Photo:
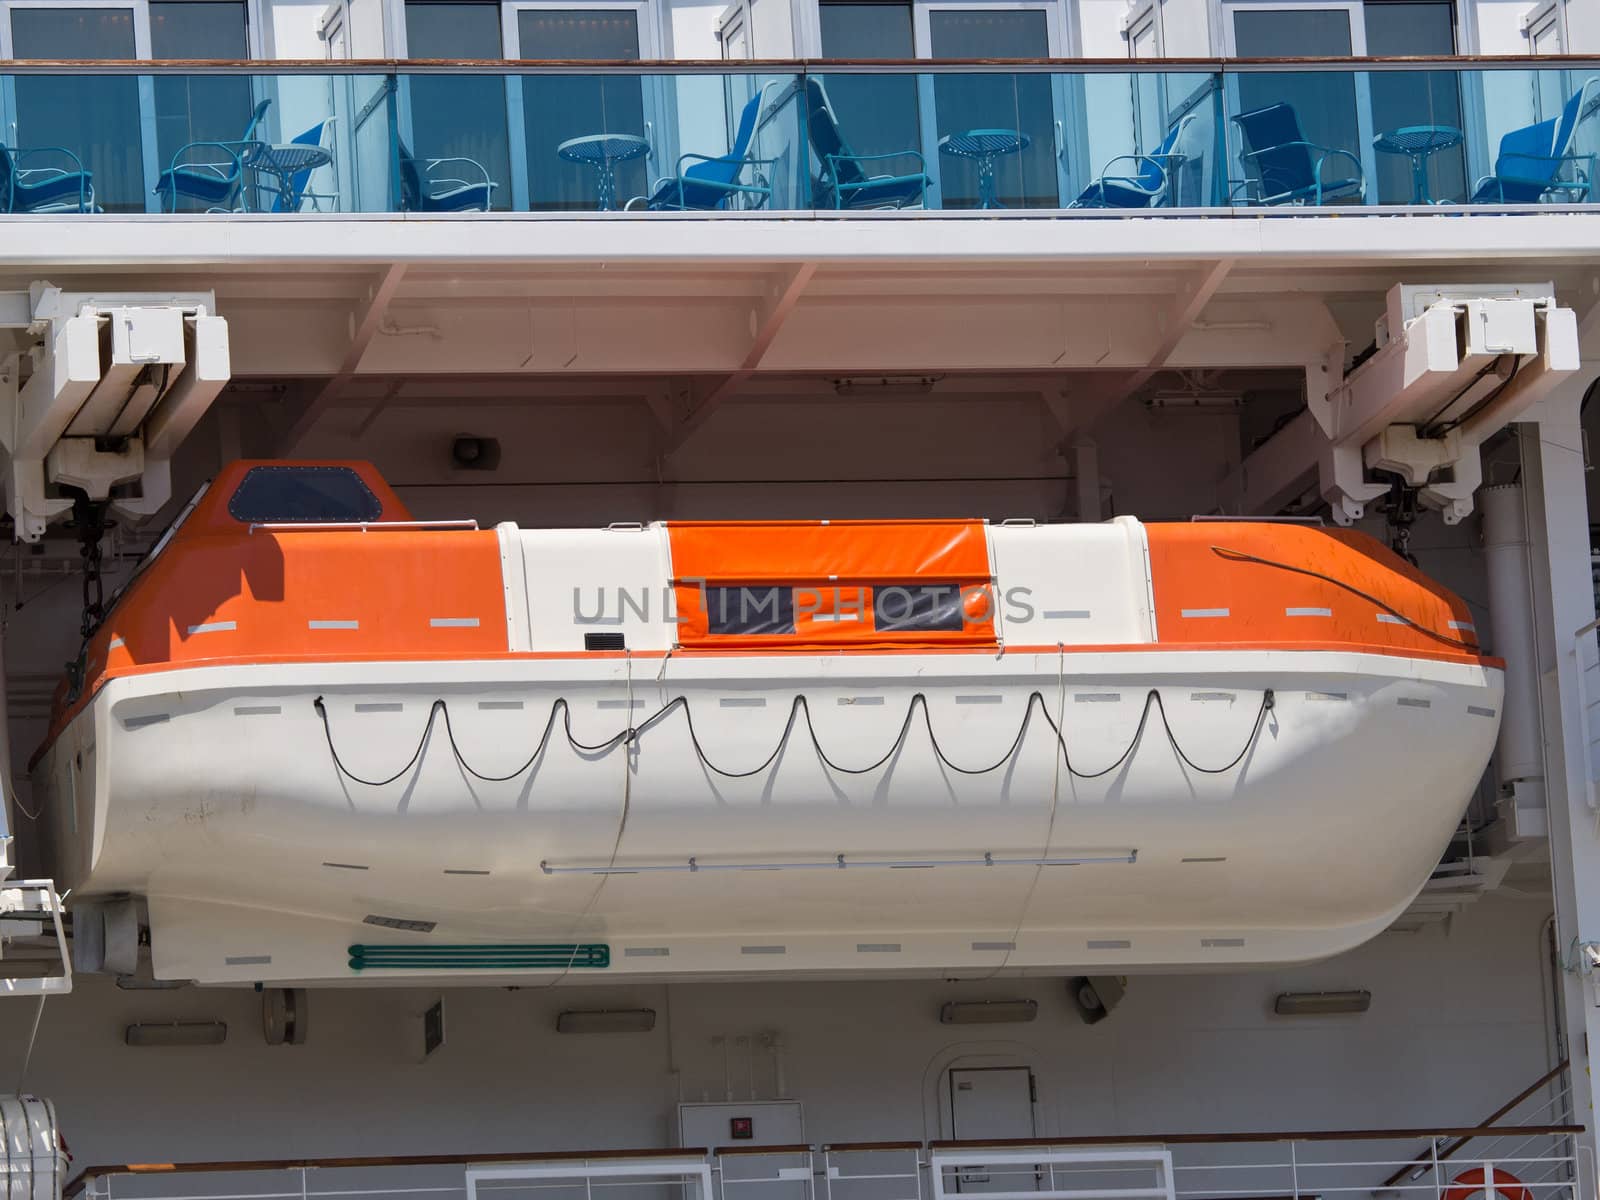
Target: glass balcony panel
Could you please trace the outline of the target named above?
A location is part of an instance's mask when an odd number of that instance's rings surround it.
[[[1146,209],[1204,206],[1217,203],[1225,170],[1218,148],[1218,118],[1222,98],[1220,77],[1204,73],[1129,72],[1069,76],[1062,85],[1073,99],[1067,111],[1076,115],[1066,128],[1065,142],[1070,159],[1075,208]]]
[[[398,107],[398,154],[423,165],[431,162],[450,179],[449,166],[460,166],[475,179],[484,174],[497,185],[490,189],[490,207],[503,210],[512,207],[511,158],[508,130],[508,88],[505,74],[418,74],[402,76]],[[499,4],[445,0],[409,0],[405,7],[408,52],[415,58],[492,60],[503,57]]]
[[[819,73],[807,77],[806,121],[811,160],[809,206],[819,209],[864,211],[937,207],[937,196],[928,185],[929,168],[919,109],[919,90],[931,87],[931,77],[914,75]],[[840,9],[873,6],[837,5]]]
[[[96,204],[105,211],[142,211],[147,207],[139,81],[133,76],[96,76],[63,74],[19,76],[15,81],[9,143],[23,152],[49,146],[70,149],[93,176]],[[9,10],[14,55],[24,59],[134,59],[136,55],[132,8],[13,8]],[[25,169],[73,168],[64,156],[31,156],[24,164]]]
[[[178,76],[154,76],[152,82],[158,167],[166,170],[183,147],[202,141],[226,142],[239,137],[255,105],[250,79],[240,76],[207,74]],[[246,6],[241,0],[153,0],[149,5],[152,56],[158,60],[245,60],[249,58]],[[201,209],[200,202],[185,198],[179,209]]]

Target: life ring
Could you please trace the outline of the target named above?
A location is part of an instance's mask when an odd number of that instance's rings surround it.
[[[1475,1193],[1485,1193],[1487,1200],[1492,1200],[1486,1195],[1491,1190],[1486,1184],[1485,1168],[1473,1168],[1456,1176],[1451,1185],[1443,1194],[1442,1200],[1469,1200]],[[1509,1172],[1498,1168],[1492,1168],[1492,1189],[1503,1200],[1534,1200],[1531,1190]]]

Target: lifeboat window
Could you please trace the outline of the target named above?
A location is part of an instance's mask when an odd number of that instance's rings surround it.
[[[708,632],[712,635],[791,635],[796,632],[793,589],[786,587],[710,587],[704,590]]]
[[[956,583],[926,585],[898,584],[877,585],[873,589],[873,609],[874,629],[879,632],[963,632],[965,627],[961,589]]]
[[[333,523],[377,521],[382,514],[382,503],[356,472],[349,467],[288,465],[251,467],[230,498],[228,508],[230,516],[241,522],[276,523]]]

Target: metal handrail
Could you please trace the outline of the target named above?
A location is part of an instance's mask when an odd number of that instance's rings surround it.
[[[267,522],[250,523],[248,532],[252,535],[258,530],[270,532],[316,532],[347,531],[372,532],[391,530],[445,529],[459,529],[476,531],[480,528],[476,519],[451,519],[434,521],[420,520],[357,522]]]
[[[1154,59],[1111,58],[925,59],[835,59],[813,58],[732,60],[554,60],[418,59],[320,60],[6,60],[2,74],[176,75],[217,74],[285,75],[506,74],[522,73],[655,75],[664,74],[752,75],[791,73],[872,73],[916,75],[981,72],[1018,73],[1112,73],[1116,74],[1249,73],[1295,71],[1600,70],[1600,58],[1580,55],[1481,55],[1473,56],[1398,56],[1271,58],[1228,58],[1206,57]]]
[[[1229,1144],[1409,1140],[1497,1136],[1576,1135],[1587,1131],[1582,1124],[1552,1124],[1376,1130],[1286,1131],[1218,1133],[1159,1133],[1008,1139],[828,1144],[822,1151],[1009,1149],[1075,1146],[1095,1147],[1139,1145]],[[70,1200],[95,1179],[116,1174],[193,1174],[243,1171],[568,1162],[710,1156],[710,1150],[703,1147],[570,1151],[537,1151],[470,1154],[369,1156],[95,1165],[86,1168],[67,1184],[62,1197]],[[791,1148],[759,1147],[751,1150],[799,1153]],[[816,1147],[806,1146],[805,1152],[818,1152]]]

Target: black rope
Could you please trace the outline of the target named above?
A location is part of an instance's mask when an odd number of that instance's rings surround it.
[[[1405,625],[1429,637],[1448,645],[1477,653],[1481,651],[1477,643],[1439,633],[1417,622],[1380,599],[1340,579],[1317,571],[1214,545],[1210,549],[1224,559],[1262,565],[1318,579],[1335,585],[1373,604]]]
[[[962,775],[979,776],[993,773],[1008,764],[1020,749],[1037,706],[1051,730],[1069,774],[1085,781],[1100,778],[1122,767],[1141,743],[1153,708],[1159,715],[1169,743],[1181,761],[1197,773],[1224,774],[1239,766],[1256,743],[1269,713],[1275,710],[1275,691],[1265,689],[1249,737],[1242,748],[1224,766],[1208,767],[1196,762],[1183,748],[1172,730],[1160,692],[1151,688],[1146,696],[1134,737],[1110,765],[1095,771],[1083,771],[1073,765],[1063,731],[1050,716],[1043,694],[1036,690],[1029,694],[1021,726],[1003,757],[983,767],[962,766],[947,755],[933,728],[925,693],[913,693],[897,736],[884,754],[865,766],[850,766],[834,761],[822,747],[813,723],[809,703],[803,693],[794,697],[784,729],[774,749],[756,766],[746,770],[728,770],[712,760],[700,742],[687,696],[675,697],[636,726],[628,727],[607,740],[592,745],[578,742],[571,733],[571,707],[565,698],[556,698],[534,751],[516,769],[505,775],[484,774],[468,762],[455,738],[447,702],[439,697],[432,702],[422,735],[412,755],[398,771],[383,779],[367,779],[348,769],[337,751],[324,699],[320,695],[312,702],[321,720],[332,761],[343,776],[364,786],[382,787],[403,777],[418,764],[440,715],[455,762],[471,776],[483,782],[498,783],[513,780],[533,767],[548,747],[558,713],[562,715],[562,730],[570,746],[584,754],[605,754],[620,745],[628,744],[681,707],[691,743],[700,762],[713,773],[727,779],[748,778],[765,772],[776,761],[790,741],[799,716],[804,713],[806,731],[819,758],[828,768],[840,774],[865,775],[882,767],[904,747],[918,709],[937,758],[946,767]]]

